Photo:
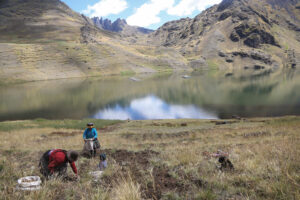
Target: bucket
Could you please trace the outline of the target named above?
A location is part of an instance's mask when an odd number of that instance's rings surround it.
[[[33,191],[41,189],[40,183],[41,185],[41,180],[39,176],[28,176],[26,177],[25,177],[18,179],[18,184],[17,189],[27,191]]]

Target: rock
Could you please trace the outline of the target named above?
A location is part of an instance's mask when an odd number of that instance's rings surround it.
[[[234,2],[236,0],[223,0],[219,5],[217,11],[219,12],[224,10],[231,6]]]
[[[249,57],[249,54],[245,52],[241,51],[237,52],[232,52],[232,55],[237,56],[241,56],[242,58]]]
[[[249,24],[246,22],[244,23],[243,23],[234,28],[235,31],[238,36],[242,39],[246,38],[245,39],[244,44],[250,47],[257,48],[258,48],[260,44],[270,44],[275,46],[279,46],[275,40],[274,36],[264,30],[257,25],[255,24]],[[231,40],[234,41],[233,39],[237,38],[235,37],[237,36],[233,35]]]
[[[233,73],[227,73],[226,72],[225,77],[228,77],[233,76]]]
[[[235,31],[231,33],[230,38],[233,42],[238,42],[240,39],[237,33]]]
[[[259,34],[255,33],[253,34],[247,38],[244,42],[244,44],[250,47],[257,48],[258,48],[261,43],[261,39]]]
[[[254,69],[256,70],[260,70],[266,68],[264,66],[258,65],[254,65]]]
[[[226,58],[226,60],[224,60],[228,63],[231,63],[235,61],[231,58]]]
[[[259,51],[252,51],[250,54],[250,56],[252,59],[261,61],[265,63],[266,64],[272,64],[271,57],[271,56],[263,52]]]
[[[154,31],[152,30],[141,27],[137,27],[128,25],[125,19],[121,19],[119,18],[113,22],[111,20],[97,17],[95,17],[91,18],[91,19],[95,25],[101,29],[102,29],[114,32],[121,32],[121,33],[126,30],[124,29],[130,30],[128,29],[132,30],[132,33],[137,33],[148,34]]]
[[[241,51],[237,51],[230,53],[234,56],[239,56],[243,58],[249,57],[255,60],[258,60],[265,63],[265,64],[269,64],[269,65],[273,63],[273,61],[271,59],[271,55],[265,53],[261,51],[255,50],[253,50],[249,52]]]
[[[227,12],[223,12],[219,17],[219,21],[225,20],[226,19],[232,15],[232,12],[226,11]]]
[[[236,12],[232,15],[235,17],[239,18],[241,20],[246,20],[250,18],[244,13],[238,12]]]
[[[182,78],[187,79],[191,77],[192,76],[184,75],[183,74]]]
[[[139,82],[141,80],[139,79],[134,77],[130,77],[129,79],[135,82]]]
[[[219,51],[218,54],[220,57],[226,57],[226,54],[221,51]]]

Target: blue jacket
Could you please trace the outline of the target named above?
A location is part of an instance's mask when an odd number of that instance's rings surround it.
[[[86,128],[83,134],[83,139],[89,139],[93,138],[96,139],[98,135],[97,132],[98,131],[94,128],[91,129],[87,128]]]

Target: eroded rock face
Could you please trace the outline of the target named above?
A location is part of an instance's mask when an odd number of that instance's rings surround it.
[[[275,37],[270,33],[265,30],[258,25],[256,24],[250,24],[246,22],[241,24],[234,28],[234,30],[231,34],[230,39],[235,42],[239,41],[240,39],[244,39],[244,44],[250,47],[257,48],[262,44],[270,44],[275,46],[279,46],[277,42],[275,41]]]

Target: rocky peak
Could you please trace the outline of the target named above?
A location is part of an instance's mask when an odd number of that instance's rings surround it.
[[[133,33],[140,33],[147,34],[153,32],[152,30],[140,27],[131,26],[127,24],[126,20],[124,19],[119,18],[113,22],[111,20],[97,17],[93,17],[92,20],[96,26],[102,29],[114,32],[122,33],[126,31],[128,35],[129,34],[128,32]]]
[[[125,19],[121,19],[119,18],[111,24],[112,30],[112,31],[117,32],[118,32],[122,31],[127,24],[126,20]]]
[[[115,32],[119,32],[123,30],[124,26],[128,24],[127,23],[125,19],[122,19],[118,18],[115,22],[114,20],[113,24],[111,20],[97,17],[93,17],[92,20],[96,26],[102,29]]]

